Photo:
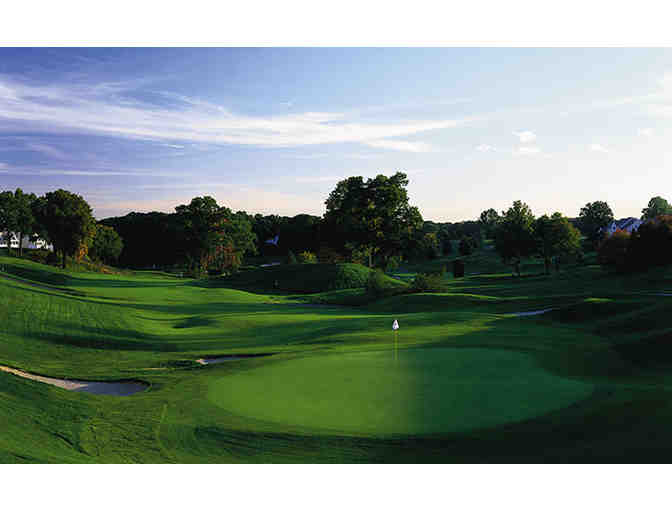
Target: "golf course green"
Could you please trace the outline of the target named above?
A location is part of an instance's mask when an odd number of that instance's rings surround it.
[[[609,274],[596,265],[576,266],[545,276],[538,261],[525,261],[523,278],[513,278],[492,251],[467,257],[467,268],[480,274],[454,280],[447,274],[444,293],[409,293],[403,281],[431,265],[450,264],[452,258],[401,267],[395,274],[394,295],[373,297],[347,275],[331,285],[312,277],[324,290],[312,293],[272,290],[273,279],[300,278],[300,265],[284,273],[282,267],[237,277],[196,280],[154,271],[73,272],[13,257],[0,258],[0,360],[0,460],[4,463],[158,463],[653,462],[668,462],[672,451],[672,326],[669,320],[672,304],[672,272],[665,267],[634,275]],[[143,391],[121,394],[94,394],[44,383],[50,378],[75,381],[78,389],[89,383],[132,381],[142,385]],[[396,356],[392,324],[396,318],[400,326]],[[217,364],[202,364],[202,360],[233,356]],[[546,314],[521,316],[515,314],[549,309]],[[21,377],[24,372],[43,379]],[[365,270],[348,268],[353,275]]]
[[[396,359],[391,349],[385,350],[309,357],[267,365],[254,371],[242,372],[212,381],[207,397],[230,412],[252,418],[304,427],[318,433],[345,433],[358,435],[435,434],[490,427],[506,423],[519,421],[562,408],[590,395],[594,385],[555,376],[538,367],[529,355],[504,350],[461,348],[405,349]]]

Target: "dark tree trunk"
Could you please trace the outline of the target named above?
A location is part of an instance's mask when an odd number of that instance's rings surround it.
[[[65,250],[62,250],[62,269],[66,269],[66,254]]]
[[[23,232],[19,232],[19,257],[22,257],[23,253],[22,248],[23,250],[22,242],[23,236]]]
[[[545,257],[544,261],[545,267],[545,273],[546,275],[550,275],[551,263],[551,261],[549,257]]]

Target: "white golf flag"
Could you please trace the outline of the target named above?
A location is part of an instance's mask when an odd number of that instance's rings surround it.
[[[399,329],[399,325],[397,320],[395,319],[392,326],[392,329],[395,330]]]

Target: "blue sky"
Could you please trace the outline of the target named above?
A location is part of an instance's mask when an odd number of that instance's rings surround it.
[[[607,200],[618,217],[638,216],[650,197],[661,194],[672,201],[672,49],[547,49],[467,48],[413,49],[153,48],[0,48],[0,187],[41,193],[61,187],[80,193],[91,203],[98,218],[138,211],[170,210],[198,195],[210,195],[234,210],[292,215],[303,212],[322,215],[326,197],[337,181],[351,175],[371,176],[403,170],[410,176],[409,195],[426,219],[449,222],[475,218],[486,208],[506,209],[516,198],[527,202],[537,215],[558,210],[573,217],[587,201]]]

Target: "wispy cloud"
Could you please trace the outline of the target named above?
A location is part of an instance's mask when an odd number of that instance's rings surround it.
[[[431,152],[435,149],[430,144],[423,142],[412,142],[400,140],[377,140],[373,141],[363,142],[370,147],[401,151],[420,153]]]
[[[513,132],[513,134],[519,138],[520,143],[530,143],[536,140],[537,136],[536,134],[531,131],[523,131],[519,132]]]
[[[486,144],[481,144],[476,147],[477,151],[486,153],[487,152],[492,152],[496,151],[496,147]]]
[[[7,129],[15,129],[18,122],[34,131],[61,131],[65,130],[161,141],[174,145],[187,142],[200,143],[246,145],[268,147],[292,147],[321,144],[354,142],[376,147],[425,153],[429,148],[428,144],[387,139],[406,136],[436,130],[453,128],[472,122],[475,118],[464,118],[433,120],[403,120],[376,122],[349,119],[346,114],[337,112],[308,112],[266,116],[253,116],[237,114],[222,106],[194,98],[173,94],[164,94],[171,102],[163,104],[159,102],[145,103],[120,95],[127,87],[138,86],[134,83],[101,83],[94,86],[37,86],[23,84],[0,77],[0,119]]]
[[[21,167],[11,166],[4,163],[0,163],[0,169],[3,169],[3,173],[15,175],[52,176],[70,176],[103,177],[120,176],[129,177],[175,177],[175,174],[160,171],[148,170],[90,170],[68,169],[52,169],[54,168],[43,169],[28,167]]]
[[[42,143],[31,142],[26,144],[26,148],[32,151],[39,152],[51,158],[60,159],[67,159],[68,156],[62,151],[50,145]]]
[[[651,128],[638,128],[637,132],[638,136],[649,137],[653,136],[654,132],[655,131]]]

